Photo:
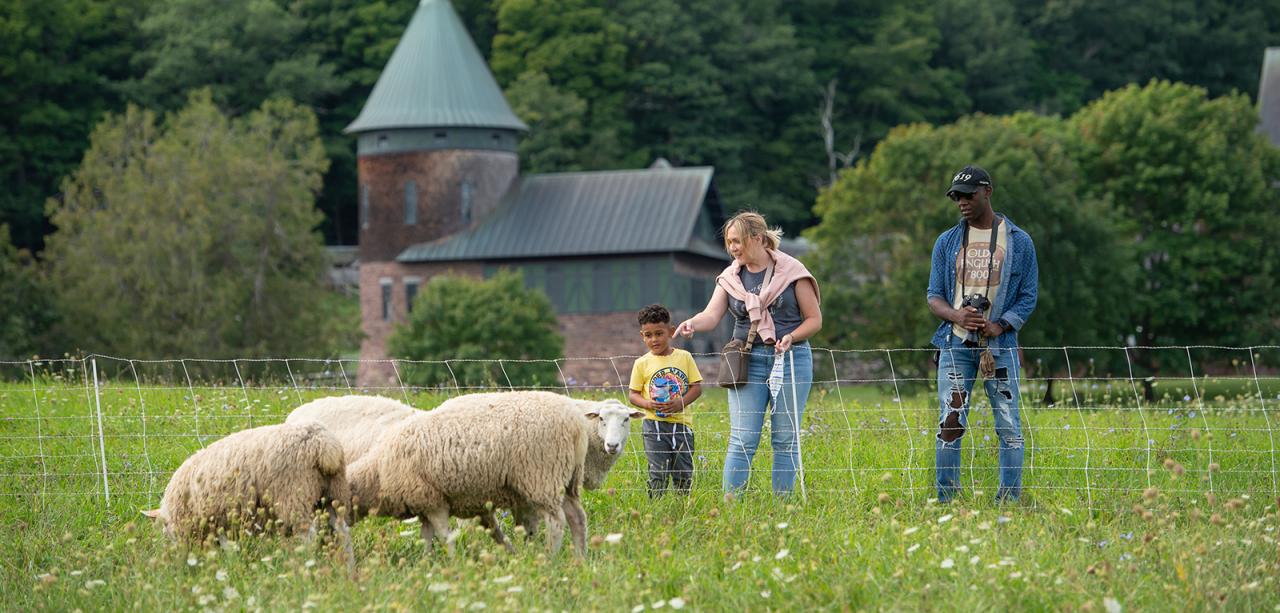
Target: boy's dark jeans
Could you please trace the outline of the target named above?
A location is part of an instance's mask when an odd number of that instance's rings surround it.
[[[648,488],[650,497],[655,498],[661,496],[665,493],[669,479],[673,488],[679,493],[686,494],[691,490],[693,474],[693,454],[695,439],[691,428],[683,424],[645,419],[642,426],[642,435],[649,468]]]

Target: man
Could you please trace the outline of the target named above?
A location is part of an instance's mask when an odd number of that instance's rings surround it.
[[[946,195],[957,204],[963,220],[940,235],[934,246],[927,298],[931,312],[942,321],[931,342],[938,348],[938,393],[941,411],[936,446],[936,479],[939,502],[950,502],[960,491],[961,440],[967,429],[970,398],[978,372],[983,372],[986,392],[992,406],[998,443],[999,483],[996,501],[1017,501],[1021,495],[1024,446],[1019,417],[1019,362],[1017,334],[1033,312],[1037,299],[1038,270],[1034,245],[1029,235],[993,209],[991,199],[994,188],[990,175],[980,167],[969,165],[955,174]]]

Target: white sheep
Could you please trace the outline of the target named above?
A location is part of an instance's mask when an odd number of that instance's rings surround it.
[[[285,423],[315,422],[324,425],[340,442],[348,466],[362,457],[385,435],[407,419],[422,412],[413,407],[393,399],[380,396],[358,395],[344,395],[317,399],[306,403],[293,410],[286,418]]]
[[[239,525],[261,530],[276,522],[283,534],[306,535],[308,541],[315,533],[315,510],[327,510],[330,524],[351,561],[351,548],[345,514],[350,505],[350,490],[347,482],[342,448],[337,439],[318,423],[297,423],[265,426],[241,431],[227,436],[190,456],[173,474],[165,490],[160,508],[142,512],[161,524],[169,538],[197,541]]]
[[[577,555],[586,555],[586,516],[579,499],[592,427],[583,417],[581,402],[551,392],[510,392],[461,396],[450,400],[434,410],[410,418],[348,469],[353,494],[369,503],[378,514],[404,518],[421,517],[424,540],[446,537],[449,514],[467,517],[479,514],[493,530],[492,507],[504,507],[519,511],[533,523],[547,523],[549,551],[557,551],[563,538],[564,523],[568,523]],[[598,413],[590,411],[587,419],[599,419]],[[497,530],[494,537],[503,542]]]
[[[318,399],[304,404],[292,411],[285,422],[314,421],[324,425],[341,441],[348,466],[360,459],[373,445],[398,424],[421,411],[399,401],[379,396],[348,395]],[[640,419],[644,414],[614,399],[607,399],[600,402],[584,400],[575,401],[584,415],[595,411],[596,431],[591,438],[584,478],[584,487],[589,490],[599,489],[623,450],[630,431],[630,419]],[[459,398],[475,399],[486,394],[470,394]],[[450,406],[451,400],[445,402],[441,407]]]

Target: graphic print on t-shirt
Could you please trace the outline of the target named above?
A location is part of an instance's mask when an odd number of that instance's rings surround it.
[[[666,403],[681,397],[689,387],[688,377],[685,372],[675,367],[666,367],[655,372],[650,378],[648,385],[649,398],[655,401]]]
[[[1007,250],[1007,224],[1000,224],[998,237],[996,243],[994,264],[992,264],[991,229],[969,228],[969,245],[957,252],[955,290],[952,308],[959,309],[965,297],[975,293],[984,294],[992,304],[995,304],[999,293],[1001,277]],[[953,333],[959,338],[970,338],[969,332],[959,325],[953,325]],[[988,271],[989,267],[991,276],[988,290]],[[989,317],[991,312],[990,307],[985,314]]]

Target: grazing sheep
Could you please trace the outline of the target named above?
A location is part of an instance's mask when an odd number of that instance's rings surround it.
[[[313,421],[323,424],[336,436],[342,445],[348,466],[358,460],[396,425],[421,412],[406,404],[382,396],[349,395],[323,398],[306,403],[291,412],[285,422]],[[630,431],[630,419],[640,419],[644,414],[614,399],[599,402],[583,400],[576,401],[583,414],[594,411],[598,413],[595,432],[590,441],[583,486],[589,490],[599,489],[623,450]],[[470,394],[459,398],[473,399],[490,394]],[[442,409],[451,405],[451,400],[441,405]]]
[[[379,396],[347,395],[319,399],[306,403],[290,413],[285,422],[314,421],[325,425],[341,442],[347,462],[349,479],[353,484],[353,519],[364,515],[376,496],[376,490],[367,489],[377,480],[367,478],[359,480],[349,478],[354,467],[373,446],[405,420],[423,412],[398,401]],[[566,399],[566,406],[577,406],[584,419],[595,424],[590,439],[584,474],[584,488],[593,490],[600,488],[609,471],[620,456],[630,432],[630,420],[640,418],[643,414],[612,398],[601,402]],[[514,549],[497,522],[492,508],[483,507],[475,509],[452,508],[450,513],[457,517],[477,517],[495,540],[510,551]],[[529,536],[537,532],[539,515],[520,508],[512,508],[515,521],[524,526]],[[502,397],[510,392],[468,394],[445,402],[440,408],[446,409],[459,403],[469,404],[495,396]],[[365,486],[363,491],[354,485],[358,480]],[[592,412],[597,415],[593,419],[585,416]]]
[[[285,423],[315,422],[324,425],[337,439],[342,447],[348,467],[364,455],[384,436],[405,420],[422,412],[410,406],[387,397],[360,395],[347,395],[321,398],[304,404],[295,409],[287,416]]]
[[[427,542],[447,535],[449,514],[465,516],[480,515],[486,526],[495,529],[491,508],[508,507],[547,525],[549,551],[556,552],[563,541],[564,523],[568,523],[577,556],[586,555],[586,515],[581,506],[580,493],[591,432],[578,401],[550,392],[512,392],[468,395],[451,399],[435,410],[411,417],[348,469],[353,493],[367,501],[382,515],[423,518],[422,533]],[[590,420],[600,417],[595,411],[586,414]]]
[[[348,563],[353,561],[345,514],[351,503],[341,444],[322,425],[315,423],[294,423],[259,427],[234,433],[193,454],[173,474],[165,490],[160,508],[142,512],[160,523],[170,538],[197,541],[238,524],[262,530],[274,519],[283,533],[314,535],[315,510],[322,509],[328,512],[329,522],[348,555]]]

